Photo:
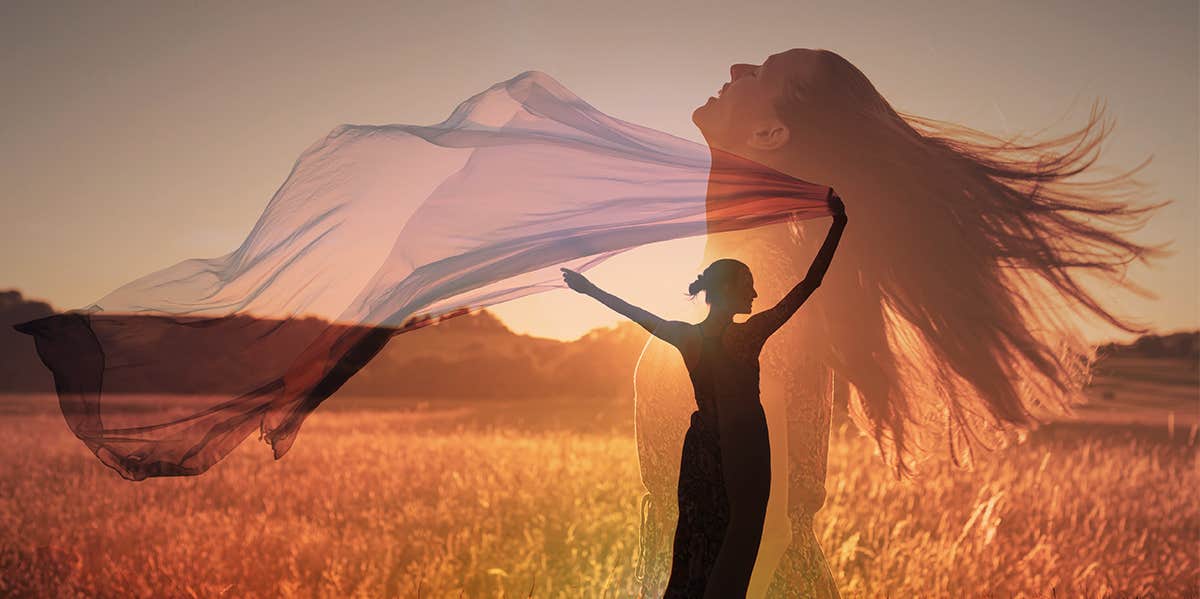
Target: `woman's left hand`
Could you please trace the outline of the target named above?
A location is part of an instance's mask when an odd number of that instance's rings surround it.
[[[588,294],[596,289],[596,286],[580,273],[566,268],[559,268],[563,273],[563,279],[570,288],[580,293]]]
[[[832,215],[836,218],[845,218],[846,215],[844,203],[838,194],[831,188],[830,189],[828,202]]]

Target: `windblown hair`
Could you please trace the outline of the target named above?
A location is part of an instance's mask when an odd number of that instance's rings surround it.
[[[1087,124],[1080,130],[1043,141],[998,138],[967,127],[896,112],[858,69],[836,53],[820,50],[816,74],[792,85],[776,107],[805,148],[821,149],[815,168],[846,200],[851,224],[822,288],[804,309],[822,325],[806,328],[806,348],[820,352],[826,365],[853,385],[848,410],[858,426],[872,433],[886,462],[895,468],[897,477],[914,474],[913,465],[928,454],[928,441],[946,442],[955,464],[970,466],[974,443],[1010,440],[1079,402],[1096,353],[1062,316],[1081,307],[1124,331],[1143,334],[1148,329],[1111,313],[1079,283],[1078,273],[1093,273],[1148,298],[1155,295],[1125,279],[1128,263],[1172,254],[1165,246],[1142,246],[1124,235],[1141,227],[1150,212],[1171,202],[1140,206],[1135,202],[1144,186],[1130,177],[1149,163],[1107,178],[1080,180],[1079,175],[1094,172],[1101,142],[1112,130],[1102,108],[1094,104]],[[821,243],[792,226],[792,242],[813,245]]]
[[[749,267],[744,263],[735,259],[725,258],[713,261],[689,286],[687,293],[693,299],[702,289],[706,294],[706,301],[711,304],[715,296],[713,292],[726,289],[729,284],[733,282],[739,272],[750,272]]]

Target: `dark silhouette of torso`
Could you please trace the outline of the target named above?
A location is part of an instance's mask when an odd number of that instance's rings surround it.
[[[759,402],[759,353],[766,339],[761,331],[755,331],[753,325],[740,323],[730,323],[721,331],[705,331],[702,324],[694,325],[695,336],[691,343],[685,343],[680,349],[695,391],[697,408],[705,422],[715,427],[717,423],[717,396],[743,402]]]
[[[746,490],[752,501],[761,501],[764,510],[769,486],[770,462],[766,420],[759,402],[759,353],[770,331],[747,323],[730,323],[719,331],[708,331],[700,324],[692,326],[694,333],[679,346],[694,388],[697,410],[691,415],[691,423],[684,440],[678,489],[679,517],[674,542],[671,573],[665,597],[699,597],[703,595],[730,523],[730,497],[726,488],[727,457],[722,454],[722,431],[726,432],[725,444],[748,444],[759,447],[754,464],[737,464],[759,482]],[[750,425],[731,429],[722,426],[721,418],[724,411],[726,418],[736,418]],[[737,556],[752,567],[755,554]]]

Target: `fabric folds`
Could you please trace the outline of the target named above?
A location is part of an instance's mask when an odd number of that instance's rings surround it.
[[[88,307],[16,325],[17,330],[34,336],[38,354],[53,374],[64,417],[73,432],[105,463],[129,479],[203,473],[257,429],[279,458],[288,451],[305,417],[375,356],[391,336],[431,322],[562,286],[559,266],[583,271],[620,252],[655,242],[828,215],[829,187],[800,180],[718,150],[608,116],[584,102],[546,74],[530,70],[462,102],[446,121],[435,125],[342,125],[304,151],[243,243],[225,256],[186,260],[128,283]]]

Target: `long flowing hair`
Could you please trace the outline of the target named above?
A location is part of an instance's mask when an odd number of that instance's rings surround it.
[[[955,464],[970,467],[975,443],[996,448],[1081,401],[1096,354],[1066,317],[1082,308],[1125,332],[1144,333],[1148,328],[1111,312],[1081,284],[1079,274],[1088,273],[1149,298],[1157,297],[1126,278],[1128,264],[1174,253],[1161,246],[1140,245],[1125,236],[1143,225],[1151,212],[1171,202],[1139,206],[1146,186],[1131,177],[1149,162],[1104,178],[1081,178],[1096,171],[1101,144],[1114,125],[1096,103],[1084,128],[1045,140],[1004,139],[963,126],[895,111],[857,67],[833,52],[820,50],[816,73],[790,84],[776,108],[797,134],[819,181],[832,185],[846,201],[851,222],[828,276],[808,307],[821,326],[807,327],[806,348],[817,349],[827,365],[852,385],[848,409],[857,426],[873,435],[884,459],[901,477],[915,473],[914,465],[929,454],[932,442],[945,443]],[[815,249],[821,237],[792,226],[792,241]]]

